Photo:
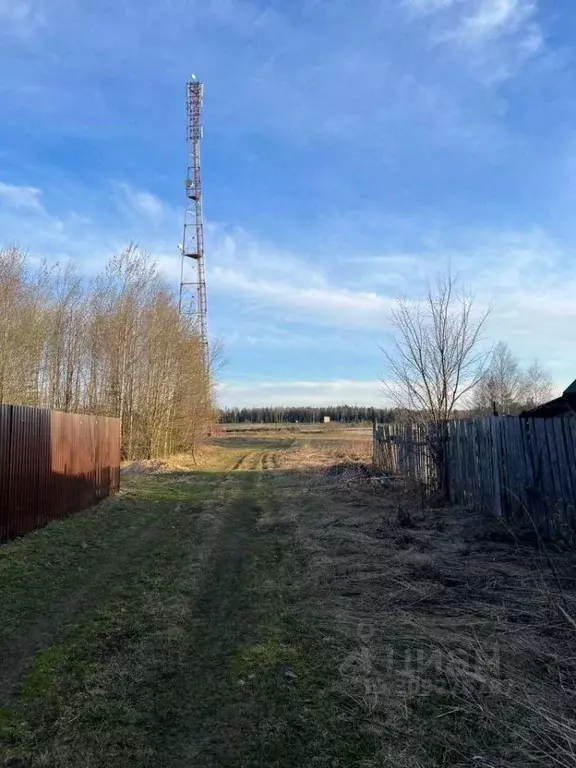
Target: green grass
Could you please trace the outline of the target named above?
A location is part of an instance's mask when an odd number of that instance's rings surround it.
[[[250,441],[246,449],[209,446],[198,469],[188,457],[175,457],[174,471],[128,476],[122,494],[92,510],[53,524],[0,550],[0,764],[16,768],[132,768],[372,768],[383,766],[402,768],[573,764],[573,621],[555,609],[555,600],[574,600],[572,557],[557,574],[534,573],[524,553],[478,539],[456,510],[424,510],[399,487],[376,496],[366,485],[315,471],[324,462],[340,460],[337,452],[314,451],[311,461],[302,443],[280,462],[264,459],[261,444]],[[290,467],[290,471],[261,472],[265,465]],[[474,661],[470,669],[455,663],[460,657]],[[559,577],[566,586],[563,594],[554,593]],[[428,663],[440,651],[443,665]],[[231,471],[244,455],[241,471]]]
[[[62,614],[66,613],[76,597],[90,597],[85,591],[98,593],[98,584],[106,582],[110,571],[129,569],[131,561],[142,547],[146,548],[156,529],[166,529],[165,518],[171,516],[177,503],[199,503],[210,494],[210,485],[205,483],[192,484],[154,476],[128,479],[120,496],[106,501],[96,508],[53,523],[29,535],[0,548],[0,650],[5,649],[19,631],[37,623],[44,616],[52,616],[56,603],[62,603]]]
[[[93,510],[53,524],[0,550],[0,583],[3,715],[0,719],[4,762],[19,759],[30,765],[42,764],[44,750],[66,753],[66,722],[73,721],[78,729],[91,720],[88,714],[113,704],[113,697],[108,698],[109,683],[100,689],[97,683],[122,648],[132,647],[145,637],[164,629],[157,621],[176,621],[174,616],[165,612],[176,609],[170,585],[189,558],[189,541],[199,540],[206,532],[207,524],[201,520],[203,504],[213,491],[209,487],[148,476],[130,480],[123,494]],[[15,739],[14,722],[19,723]]]
[[[375,749],[373,738],[362,724],[363,714],[339,692],[338,660],[347,650],[327,628],[318,629],[302,588],[305,559],[296,544],[291,526],[278,520],[274,501],[258,473],[212,474],[201,472],[130,476],[122,495],[93,510],[54,524],[0,551],[4,658],[15,658],[17,673],[4,693],[0,716],[0,765],[109,768],[197,765],[248,768],[307,766],[360,766]]]

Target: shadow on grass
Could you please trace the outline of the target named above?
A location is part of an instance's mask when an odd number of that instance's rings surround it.
[[[339,692],[336,654],[343,652],[341,640],[326,627],[318,628],[301,595],[306,558],[294,536],[294,525],[278,518],[276,502],[268,495],[261,471],[232,473],[200,471],[131,476],[120,496],[93,511],[46,528],[14,545],[11,568],[21,574],[3,596],[16,609],[28,593],[27,620],[43,603],[48,620],[39,639],[28,646],[29,655],[19,684],[0,712],[0,743],[4,764],[15,766],[55,765],[71,768],[81,761],[96,768],[195,764],[210,767],[290,768],[303,765],[358,766],[374,752],[374,740],[361,726],[363,715],[350,701],[345,705]],[[92,581],[93,591],[81,594],[74,585],[80,572],[83,583]],[[51,564],[53,578],[48,581],[46,563],[53,554],[61,558]],[[106,579],[97,582],[104,560],[108,562]],[[70,615],[61,613],[65,602],[76,606]],[[12,616],[14,629],[23,614]],[[218,498],[217,487],[224,486],[225,493]],[[30,547],[32,537],[40,546]]]

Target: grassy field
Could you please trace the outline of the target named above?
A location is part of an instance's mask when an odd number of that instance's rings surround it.
[[[576,587],[571,553],[552,553],[515,540],[511,533],[451,508],[426,508],[401,486],[383,487],[363,467],[371,452],[368,435],[338,429],[282,434],[255,428],[246,432],[226,431],[201,449],[195,465],[187,455],[160,462],[138,462],[124,468],[121,494],[93,509],[56,523],[0,549],[0,762],[8,766],[103,766],[301,767],[416,768],[427,766],[576,766],[574,622]]]

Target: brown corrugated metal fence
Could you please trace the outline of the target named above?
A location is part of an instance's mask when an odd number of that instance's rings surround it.
[[[0,541],[24,534],[53,520],[93,505],[119,488],[121,428],[119,419],[99,416],[64,413],[29,407],[0,405]]]

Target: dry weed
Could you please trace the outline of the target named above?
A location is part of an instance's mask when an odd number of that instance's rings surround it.
[[[341,456],[333,454],[326,445],[313,444],[285,458],[285,468],[299,468],[301,474],[280,474],[274,481],[289,489],[292,502],[284,514],[297,524],[300,539],[309,556],[308,584],[317,601],[320,594],[325,615],[336,619],[346,648],[353,641],[357,650],[340,662],[342,693],[366,709],[366,726],[382,743],[379,758],[368,766],[479,766],[499,768],[526,766],[576,766],[576,583],[572,553],[546,553],[510,539],[510,533],[502,529],[501,541],[473,513],[443,507],[425,509],[418,494],[397,485],[387,489],[372,481],[348,447]],[[341,463],[337,470],[327,467],[330,456]]]

